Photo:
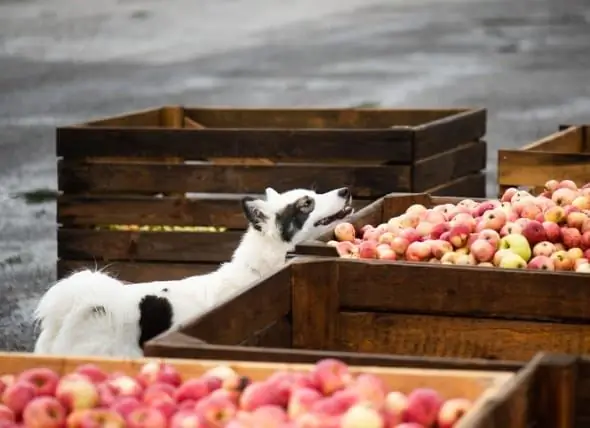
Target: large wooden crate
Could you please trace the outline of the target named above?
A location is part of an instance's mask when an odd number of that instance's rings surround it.
[[[493,372],[458,370],[358,367],[352,367],[352,373],[370,373],[378,375],[390,389],[408,393],[413,389],[420,387],[432,387],[439,391],[444,398],[464,397],[475,401],[475,406],[461,420],[456,428],[524,428],[531,413],[530,404],[525,393],[532,378],[531,371],[517,376],[509,372]],[[0,353],[0,374],[15,374],[32,367],[46,367],[63,374],[73,371],[78,365],[85,363],[94,363],[105,370],[133,375],[137,373],[140,367],[151,359],[128,360],[112,359],[47,357],[28,354]],[[177,367],[185,379],[199,376],[209,369],[221,364],[228,364],[241,375],[249,377],[253,380],[264,380],[277,370],[293,370],[302,371],[309,370],[310,366],[306,365],[211,361],[176,360],[164,360]]]
[[[475,268],[423,263],[398,263],[330,258],[302,258],[294,258],[285,268],[257,283],[243,293],[196,319],[175,333],[180,340],[192,338],[217,346],[252,346],[440,357],[474,358],[525,361],[540,351],[580,354],[590,353],[590,291],[587,275],[579,274],[559,274],[519,270]],[[155,345],[156,341],[147,345],[147,353]]]
[[[107,266],[122,279],[132,281],[179,278],[216,269],[218,263],[229,259],[246,225],[238,202],[244,194],[262,194],[268,185],[282,191],[297,187],[312,187],[321,192],[346,185],[350,187],[358,208],[391,191],[430,191],[436,194],[483,195],[485,188],[486,143],[480,139],[485,135],[486,111],[463,109],[433,110],[336,109],[257,109],[164,107],[143,112],[57,129],[58,181],[61,194],[58,201],[58,234],[59,278],[74,268]],[[221,226],[223,233],[175,231],[114,230],[108,225],[175,226]]]
[[[545,183],[550,179],[563,180],[567,179],[575,181],[580,186],[590,181],[590,126],[575,126],[561,125],[559,131],[531,144],[516,150],[499,150],[498,157],[498,181],[500,195],[509,187],[533,188],[536,192],[543,189]]]

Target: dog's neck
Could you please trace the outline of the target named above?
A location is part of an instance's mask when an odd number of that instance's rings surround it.
[[[202,282],[202,286],[207,287],[207,300],[210,305],[216,305],[230,296],[251,286],[257,281],[266,277],[283,266],[286,262],[286,254],[293,249],[293,245],[282,241],[277,236],[276,238],[265,236],[260,232],[250,227],[243,236],[238,248],[234,251],[231,261],[223,264],[215,271],[207,275],[187,278],[182,282]]]

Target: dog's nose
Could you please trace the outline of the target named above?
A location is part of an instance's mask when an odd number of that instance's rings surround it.
[[[347,187],[343,187],[338,190],[338,196],[344,198],[344,199],[348,199],[350,196],[350,191]]]

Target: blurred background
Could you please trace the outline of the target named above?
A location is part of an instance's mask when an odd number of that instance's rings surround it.
[[[55,281],[55,212],[56,164],[54,152],[54,128],[133,110],[169,104],[257,106],[281,106],[486,107],[488,111],[488,195],[495,195],[497,148],[515,148],[555,131],[560,123],[590,123],[590,4],[585,0],[118,0],[0,0],[0,301],[0,349],[31,350],[34,335],[30,319],[39,296]]]

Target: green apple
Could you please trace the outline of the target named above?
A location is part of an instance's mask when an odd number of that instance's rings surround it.
[[[515,253],[510,253],[503,256],[500,262],[499,266],[500,268],[519,269],[526,269],[527,265],[526,261],[522,257]]]
[[[518,255],[526,262],[528,262],[532,254],[530,244],[524,236],[520,234],[510,234],[503,237],[500,241],[499,248],[509,250],[514,253]]]

